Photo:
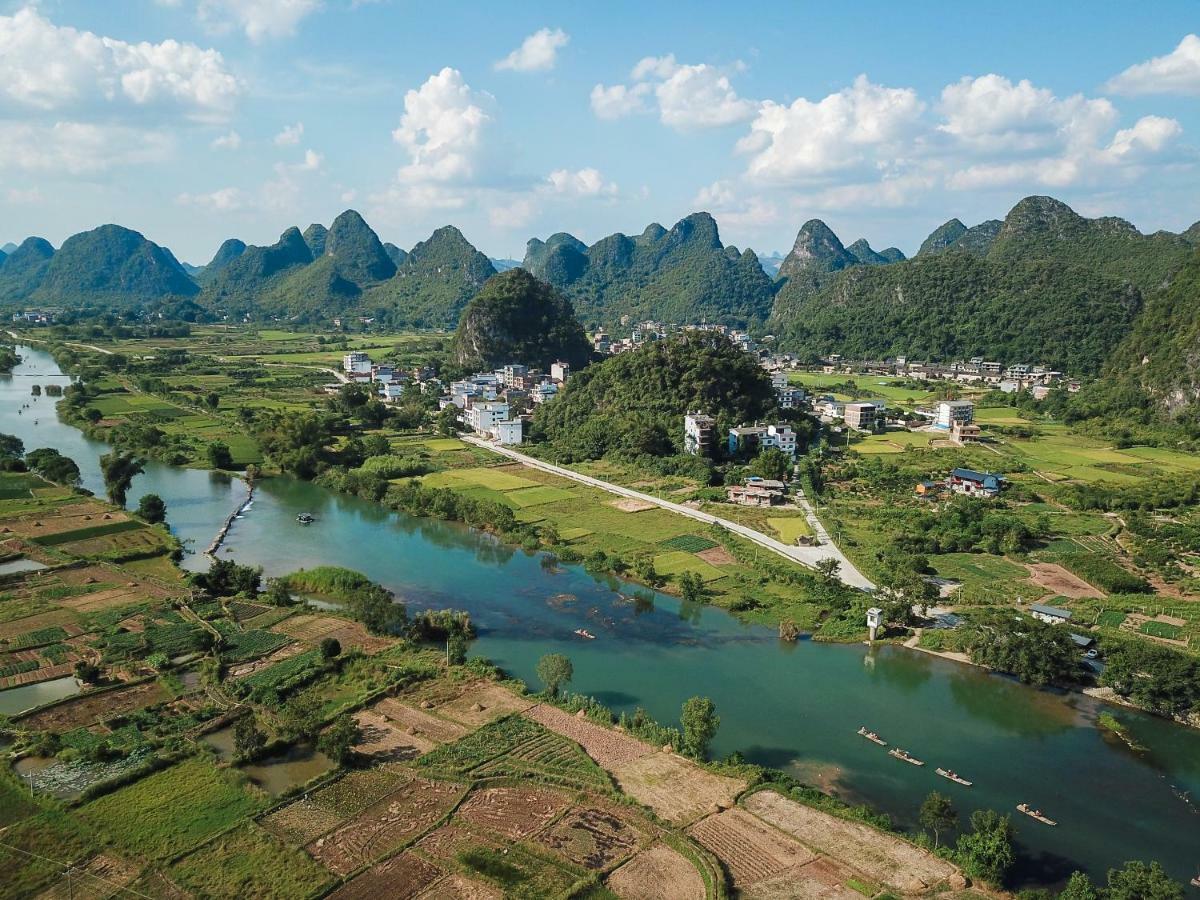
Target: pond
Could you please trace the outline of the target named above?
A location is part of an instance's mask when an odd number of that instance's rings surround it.
[[[10,688],[0,691],[0,715],[13,715],[35,707],[79,693],[81,689],[80,683],[72,675],[56,679]]]
[[[286,750],[266,756],[252,763],[238,767],[248,778],[272,797],[278,796],[315,778],[334,768],[335,764],[330,758],[316,750],[311,744],[300,743],[289,746]],[[200,740],[214,748],[222,761],[230,762],[234,755],[234,728],[230,726],[206,734]]]

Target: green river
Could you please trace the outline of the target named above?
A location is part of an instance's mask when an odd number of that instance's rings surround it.
[[[576,671],[571,689],[593,695],[617,711],[642,706],[662,722],[676,722],[682,701],[695,694],[713,697],[722,720],[713,753],[741,752],[748,760],[786,770],[851,802],[865,802],[913,828],[919,803],[931,789],[951,795],[964,821],[974,808],[989,807],[1012,813],[1022,853],[1017,877],[1026,885],[1059,883],[1076,867],[1098,877],[1129,859],[1158,859],[1185,885],[1200,864],[1200,732],[1077,694],[1035,690],[1000,676],[903,648],[780,642],[771,629],[746,625],[721,611],[684,604],[668,595],[635,601],[631,585],[592,577],[575,565],[547,572],[537,555],[515,550],[465,526],[398,515],[371,503],[282,477],[261,481],[252,505],[235,521],[222,552],[241,562],[263,566],[268,576],[326,563],[354,568],[385,585],[414,608],[447,606],[469,610],[480,631],[472,650],[532,684],[537,658],[552,650],[570,655]],[[11,377],[0,377],[0,431],[20,436],[27,450],[50,445],[77,460],[87,488],[102,494],[97,457],[108,449],[55,419],[52,397],[32,398],[30,385],[69,382],[48,354],[21,346],[23,361]],[[246,494],[241,482],[211,473],[150,463],[129,492],[131,506],[146,492],[163,496],[172,528],[191,548],[185,567],[204,567],[201,551]],[[922,769],[906,765],[854,733],[863,723],[927,763]],[[1149,750],[1137,754],[1095,727],[1096,716],[1107,709]],[[1060,824],[1049,828],[1014,811],[1022,800],[1039,807]],[[951,768],[976,784],[965,789],[935,775],[937,765]],[[307,528],[295,523],[299,512],[311,512],[318,521]],[[583,641],[572,633],[584,626],[598,637]]]

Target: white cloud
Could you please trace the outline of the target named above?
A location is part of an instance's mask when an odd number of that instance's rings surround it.
[[[488,210],[488,219],[492,227],[503,229],[524,229],[534,220],[541,210],[540,206],[534,197],[526,196],[513,198],[509,201],[491,206]]]
[[[43,197],[37,186],[25,189],[11,188],[6,191],[5,196],[8,203],[15,205],[37,205],[43,203]]]
[[[707,64],[686,65],[678,63],[673,54],[661,57],[645,57],[634,66],[630,75],[633,85],[596,85],[591,92],[591,107],[598,118],[613,119],[649,109],[646,100],[653,93],[662,123],[681,131],[725,126],[753,118],[758,106],[755,102],[738,96],[725,71]]]
[[[551,193],[578,197],[613,196],[618,192],[617,184],[606,181],[598,169],[588,167],[574,171],[563,169],[554,170],[547,176],[546,184]]]
[[[296,124],[286,126],[273,138],[275,146],[293,146],[299,144],[304,132],[304,126],[302,122],[297,122]]]
[[[322,7],[321,0],[199,0],[198,13],[201,22],[211,29],[218,32],[226,31],[231,27],[240,28],[253,42],[260,42],[268,38],[278,38],[293,35],[302,20]]]
[[[319,169],[323,161],[323,155],[318,153],[311,149],[306,149],[303,161],[296,166],[296,171],[315,171]]]
[[[176,196],[176,203],[183,206],[192,206],[219,212],[232,212],[243,208],[246,204],[246,198],[242,191],[233,187],[227,187],[208,193],[195,194],[189,193],[182,193]]]
[[[542,28],[524,39],[521,45],[495,64],[494,69],[526,72],[547,71],[554,68],[557,60],[557,52],[569,42],[569,35],[561,29]]]
[[[139,128],[64,121],[49,125],[27,122],[0,123],[0,168],[76,175],[96,173],[120,166],[133,166],[160,162],[169,157],[174,147],[174,141],[168,134]]]
[[[221,149],[236,150],[240,148],[242,143],[242,138],[236,130],[232,130],[226,134],[219,136],[212,141],[210,146],[214,149]]]
[[[1119,130],[1110,145],[1104,152],[1106,157],[1113,161],[1139,158],[1145,155],[1158,153],[1165,149],[1175,138],[1182,134],[1182,129],[1177,120],[1151,115],[1140,118],[1132,128]]]
[[[421,88],[407,91],[404,102],[405,111],[397,128],[392,133],[393,139],[407,151],[410,161],[397,172],[401,184],[424,187],[423,197],[428,201],[434,192],[431,187],[437,185],[446,186],[471,182],[477,176],[483,148],[483,133],[490,120],[482,106],[483,98],[473,92],[458,70],[448,67],[429,77]]]
[[[598,84],[593,87],[590,97],[591,107],[594,113],[598,118],[610,120],[646,110],[645,98],[652,91],[652,86],[646,82],[629,86],[621,84],[609,86]]]
[[[737,143],[738,150],[750,156],[747,173],[751,178],[767,182],[811,182],[842,171],[885,166],[896,158],[905,143],[918,129],[924,106],[913,89],[884,87],[872,83],[861,74],[852,85],[815,102],[800,97],[789,106],[768,101],[762,104],[748,134]]]
[[[1131,66],[1108,82],[1104,89],[1114,93],[1131,95],[1158,94],[1200,95],[1200,38],[1195,34],[1187,34],[1171,53]]]
[[[227,70],[220,52],[169,39],[157,44],[143,42],[135,44],[68,27],[56,26],[30,5],[11,16],[0,16],[0,103],[44,111],[73,109],[110,110],[120,107],[173,107],[199,118],[218,116],[227,112],[242,89],[236,77]]]

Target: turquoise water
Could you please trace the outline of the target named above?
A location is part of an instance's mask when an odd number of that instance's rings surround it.
[[[770,629],[746,625],[715,609],[687,605],[663,594],[637,601],[634,586],[592,577],[577,566],[543,569],[540,557],[504,546],[490,537],[450,523],[407,517],[285,477],[261,482],[253,505],[232,527],[224,555],[263,567],[269,575],[328,563],[357,569],[390,588],[414,608],[449,606],[469,610],[481,633],[472,650],[533,684],[536,659],[548,652],[565,652],[575,664],[574,690],[592,694],[619,711],[642,706],[663,722],[677,721],[681,702],[696,694],[712,696],[723,719],[713,752],[741,752],[752,761],[782,768],[851,800],[869,803],[911,826],[922,798],[935,788],[953,797],[964,820],[975,807],[1012,811],[1023,855],[1021,875],[1027,882],[1054,883],[1079,866],[1098,876],[1131,858],[1158,859],[1186,883],[1200,859],[1200,733],[1135,712],[1103,706],[1087,697],[1034,690],[999,676],[901,648],[781,643]],[[173,529],[202,549],[245,494],[239,481],[151,463],[129,493],[131,505],[150,489],[164,497]],[[55,420],[47,404],[39,408],[38,424],[8,414],[13,398],[29,391],[27,374],[0,381],[0,430],[19,434],[28,446],[57,445],[93,477],[95,456],[106,449]],[[1126,723],[1150,752],[1140,757],[1094,728],[1095,717],[1105,708]],[[905,765],[854,733],[864,723],[928,763],[923,769]],[[1040,807],[1061,824],[1050,829],[1014,812],[1022,800]],[[940,764],[976,782],[969,790],[940,778],[932,771]],[[22,351],[41,378],[57,370],[47,355]],[[314,513],[317,523],[303,528],[294,521],[298,512]],[[584,626],[598,638],[584,642],[572,633]]]

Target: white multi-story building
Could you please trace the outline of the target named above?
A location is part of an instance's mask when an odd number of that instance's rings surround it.
[[[562,361],[557,361],[551,364],[550,371],[550,376],[553,381],[557,383],[565,383],[569,377],[570,371],[570,367],[569,363]]]
[[[794,459],[797,451],[797,435],[789,425],[782,424],[778,425],[768,425],[761,444],[764,448],[775,447]]]
[[[777,397],[781,408],[786,409],[799,409],[803,404],[807,393],[802,388],[788,387],[781,390],[777,391]]]
[[[539,404],[544,403],[556,397],[559,389],[557,385],[551,382],[544,382],[532,388],[531,395],[532,403]]]
[[[690,412],[685,415],[684,427],[685,433],[685,450],[688,454],[703,456],[711,456],[716,438],[716,423],[714,418],[701,412]]]
[[[524,379],[528,372],[528,367],[520,364],[510,364],[506,365],[495,373],[505,386],[513,386],[519,381]]]
[[[518,445],[522,443],[523,431],[523,419],[518,418],[496,423],[493,433],[497,442],[503,445]]]
[[[479,401],[470,403],[464,413],[464,421],[476,432],[482,434],[491,434],[495,431],[497,423],[510,420],[510,408],[506,402],[498,401]]]
[[[366,353],[360,352],[352,352],[344,355],[343,362],[343,368],[346,373],[363,373],[370,375],[372,368],[372,363],[370,358]]]
[[[962,425],[970,424],[973,420],[973,413],[974,405],[971,401],[961,400],[940,401],[937,407],[937,412],[934,424],[937,428],[951,429],[956,423]]]
[[[786,372],[778,372],[771,373],[772,387],[776,393],[788,388],[788,376]]]

